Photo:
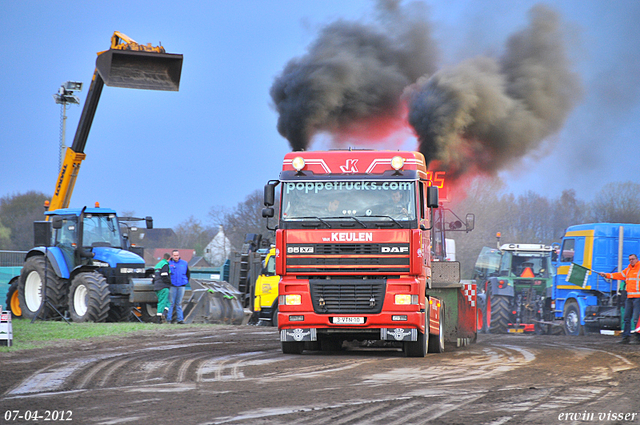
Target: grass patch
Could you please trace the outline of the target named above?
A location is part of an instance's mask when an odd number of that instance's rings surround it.
[[[157,329],[159,325],[151,323],[130,322],[108,323],[74,323],[68,324],[63,321],[37,321],[33,323],[29,320],[20,319],[12,321],[13,338],[12,347],[0,346],[0,353],[44,347],[58,340],[70,340],[87,339],[108,336],[129,334],[142,331]]]

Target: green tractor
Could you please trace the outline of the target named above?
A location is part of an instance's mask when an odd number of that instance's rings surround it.
[[[556,252],[553,246],[538,244],[504,244],[497,248],[484,247],[478,257],[475,267],[475,276],[478,287],[479,309],[481,310],[482,332],[501,333],[521,333],[526,332],[547,333],[549,329],[544,320],[545,301],[548,296],[547,290],[551,288],[555,271],[553,260]]]

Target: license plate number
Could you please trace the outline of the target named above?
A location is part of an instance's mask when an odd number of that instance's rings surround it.
[[[364,321],[364,317],[334,317],[333,319],[333,323],[336,324],[364,324],[365,320]]]

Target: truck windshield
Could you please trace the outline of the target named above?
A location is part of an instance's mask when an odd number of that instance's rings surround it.
[[[282,189],[281,219],[285,221],[298,220],[313,220],[325,222],[328,220],[348,217],[355,221],[362,222],[374,220],[397,221],[395,222],[416,220],[415,182],[403,181],[315,181],[311,182],[284,182]]]
[[[83,223],[83,246],[99,246],[122,247],[120,230],[117,221],[116,216],[113,214],[98,215],[94,214],[86,214]]]

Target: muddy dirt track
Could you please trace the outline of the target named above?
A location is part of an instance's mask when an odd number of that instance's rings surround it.
[[[305,351],[302,355],[282,355],[276,329],[250,326],[192,326],[162,325],[157,330],[120,338],[109,337],[86,341],[69,341],[51,348],[0,354],[0,423],[5,424],[177,424],[454,424],[571,424],[640,423],[640,345],[616,345],[618,337],[591,335],[584,337],[520,335],[479,335],[477,344],[421,358],[405,358],[400,350],[352,347],[344,351],[331,353]],[[26,421],[37,410],[42,419]]]

